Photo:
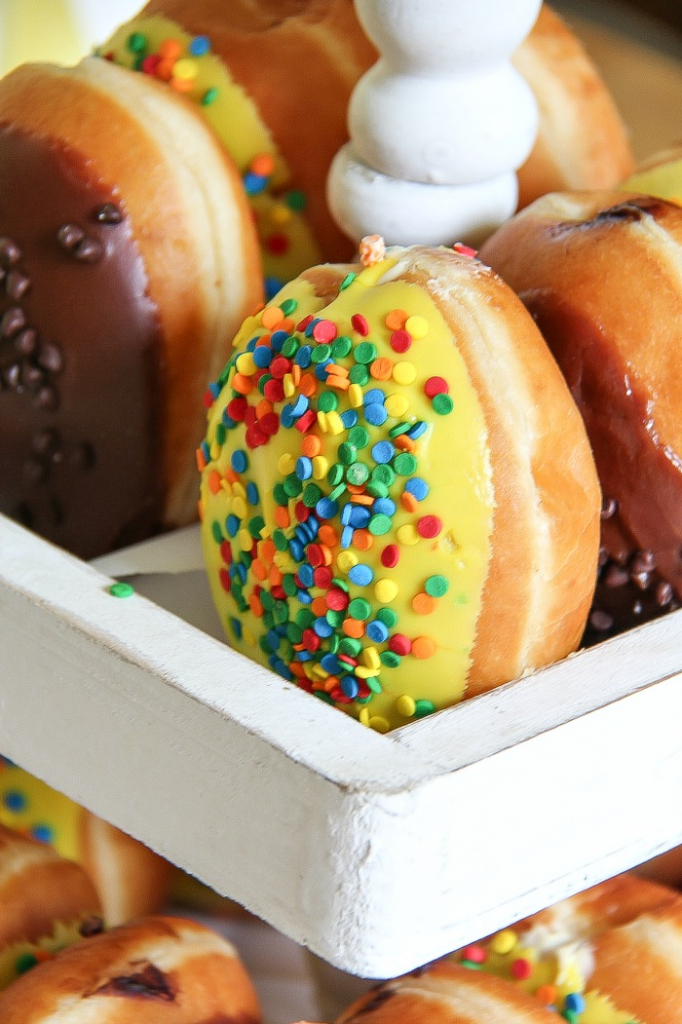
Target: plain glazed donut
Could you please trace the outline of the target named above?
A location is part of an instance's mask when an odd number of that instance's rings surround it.
[[[230,362],[210,389],[215,398],[201,449],[203,540],[212,592],[232,645],[382,731],[513,679],[574,651],[582,633],[596,577],[600,494],[584,428],[559,372],[534,325],[510,289],[471,254],[420,247],[383,249],[377,238],[366,243],[368,265],[322,266],[306,272],[241,327]]]
[[[201,433],[201,397],[206,382],[224,362],[234,330],[262,294],[256,235],[239,174],[201,117],[172,90],[93,57],[73,69],[26,64],[0,82],[0,416],[0,510],[82,557],[89,558],[162,529],[187,523],[197,516],[192,452]]]
[[[83,869],[38,841],[19,835],[0,825],[0,988],[4,987],[38,962],[50,957],[62,948],[77,941],[85,935],[102,929],[100,902],[91,881]]]
[[[60,856],[81,865],[97,892],[107,926],[113,926],[162,909],[169,891],[172,869],[170,864],[139,842],[90,812],[10,761],[0,757],[0,825],[48,845]]]
[[[602,567],[587,640],[598,640],[679,606],[682,595],[682,420],[679,414],[679,381],[682,375],[679,324],[682,313],[682,288],[679,269],[682,250],[682,209],[677,205],[631,192],[560,193],[542,198],[507,223],[484,245],[481,254],[520,296],[532,314],[563,371],[586,424],[603,488]]]
[[[33,969],[30,976],[20,978],[0,996],[0,1018],[4,1024],[45,1024],[58,1021],[62,1024],[76,1024],[87,1019],[102,1024],[164,1024],[219,1024],[227,1021],[242,1024],[259,1024],[261,1016],[257,998],[250,980],[233,946],[212,930],[192,921],[169,917],[151,917],[86,939]]]

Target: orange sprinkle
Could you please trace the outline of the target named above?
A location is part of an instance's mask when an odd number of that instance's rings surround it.
[[[239,480],[239,473],[230,466],[225,470],[224,477],[229,483],[233,483]]]
[[[295,326],[295,322],[293,318],[289,317],[285,317],[278,325],[278,329],[286,331],[287,333],[291,333]]]
[[[220,473],[216,470],[214,470],[209,473],[207,483],[212,494],[217,494],[221,488],[221,478]]]
[[[290,518],[287,506],[276,506],[274,512],[274,519],[277,526],[281,529],[287,528],[290,524]]]
[[[322,442],[318,435],[314,434],[308,434],[304,436],[301,446],[301,450],[303,455],[311,459],[317,456],[322,450]]]
[[[300,391],[304,396],[309,397],[313,396],[316,392],[318,383],[315,377],[311,374],[302,374],[298,386]]]
[[[196,456],[197,466],[200,473],[207,466],[207,461],[203,451],[200,447],[196,449]]]
[[[271,339],[271,334],[267,333],[259,337],[256,343],[256,347],[263,346],[270,347]]]
[[[331,565],[332,559],[332,553],[330,549],[325,543],[320,545],[320,549],[323,557],[323,562],[325,566]]]
[[[160,44],[158,48],[158,52],[161,57],[170,61],[174,61],[178,59],[182,52],[182,47],[178,39],[170,38],[165,38]]]
[[[251,570],[253,574],[259,581],[264,582],[267,578],[267,571],[266,567],[259,559],[255,559],[251,564]]]
[[[257,617],[262,617],[264,613],[264,610],[258,595],[252,593],[248,600],[249,605],[253,614]]]
[[[365,492],[365,484],[347,484],[347,490],[351,493],[355,495],[362,494]]]
[[[349,377],[349,371],[346,367],[332,363],[326,367],[328,374],[333,374],[334,376],[345,377]]]
[[[204,516],[204,512],[203,503],[200,499],[197,503],[197,512],[199,521],[203,523]]]
[[[422,636],[413,639],[412,643],[411,654],[418,659],[425,660],[431,658],[436,652],[436,642],[430,637],[426,636]]]
[[[279,568],[273,563],[270,568],[268,579],[269,583],[273,586],[278,586],[282,584],[283,575]]]
[[[416,449],[416,442],[406,434],[401,434],[394,439],[394,443],[397,447],[410,452],[414,452]]]
[[[556,987],[551,984],[546,984],[541,986],[537,989],[535,994],[542,1004],[548,1006],[554,1004],[557,994]]]
[[[173,76],[173,68],[175,61],[174,57],[173,59],[161,59],[155,67],[154,76],[164,82],[170,82]]]
[[[276,547],[271,538],[262,539],[258,544],[258,553],[259,557],[264,563],[268,565],[272,564],[276,551]]]
[[[350,386],[350,381],[347,377],[331,374],[329,374],[324,383],[329,387],[335,388],[339,390],[348,390]]]
[[[388,328],[393,331],[403,329],[408,316],[407,312],[401,309],[397,308],[388,313],[385,319],[385,323]]]
[[[364,623],[360,620],[348,617],[342,622],[342,629],[345,635],[352,638],[359,639],[365,634],[365,628]]]
[[[416,594],[412,601],[412,608],[417,614],[426,615],[432,614],[435,609],[436,603],[435,599],[425,592],[421,592]]]
[[[340,684],[339,676],[331,675],[325,679],[321,688],[327,692],[331,692],[333,690]]]
[[[419,503],[415,496],[409,492],[405,491],[400,497],[400,501],[403,508],[408,512],[412,513],[416,511]]]
[[[273,405],[268,399],[264,398],[257,403],[256,408],[256,414],[259,419],[273,411]]]
[[[370,374],[374,379],[384,381],[391,379],[393,370],[393,363],[389,358],[381,357],[374,360],[370,365]]]
[[[354,504],[358,504],[366,506],[373,506],[375,498],[364,493],[354,494]],[[350,486],[348,489],[350,490]]]
[[[338,534],[333,526],[326,523],[320,526],[318,533],[319,538],[322,544],[328,548],[334,548],[338,543]]]
[[[305,673],[304,668],[302,664],[298,662],[292,661],[288,666],[293,675],[299,678],[305,678]]]
[[[231,383],[232,388],[240,394],[245,395],[250,394],[253,389],[253,382],[251,378],[241,373],[236,373]]]
[[[358,550],[365,551],[369,550],[373,545],[374,539],[371,533],[365,529],[355,529],[353,535],[353,544]]]
[[[326,600],[323,596],[319,596],[314,598],[310,606],[313,613],[318,617],[324,617],[328,610]]]
[[[269,306],[264,309],[261,315],[261,323],[266,329],[270,330],[276,327],[284,318],[284,314],[282,310],[279,306]]]
[[[271,175],[274,169],[274,159],[271,154],[263,153],[255,157],[252,161],[250,166],[253,173],[259,176],[268,177]]]
[[[181,93],[186,93],[192,90],[194,83],[193,79],[189,79],[173,77],[170,82],[172,88]]]

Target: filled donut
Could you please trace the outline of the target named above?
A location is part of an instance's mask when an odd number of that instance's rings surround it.
[[[0,82],[0,437],[0,510],[85,559],[196,518],[193,451],[201,432],[200,398],[206,380],[224,363],[235,328],[261,296],[261,276],[256,235],[237,170],[204,122],[179,96],[146,76],[135,76],[103,60],[89,58],[73,70],[33,64],[19,68]]]
[[[682,369],[678,326],[682,310],[679,264],[682,242],[682,208],[669,202],[630,192],[558,193],[540,199],[501,228],[480,253],[521,297],[556,357],[584,419],[594,453],[604,495],[600,578],[587,641],[601,639],[679,606],[682,595],[682,428],[678,408],[678,383]]]
[[[33,969],[30,976],[21,977],[0,995],[0,1018],[4,1024],[45,1024],[58,1020],[62,1024],[76,1024],[85,1020],[96,1021],[100,1024],[146,1024],[192,1024],[233,1021],[242,1024],[259,1024],[261,1015],[254,988],[233,946],[215,932],[198,923],[173,917],[151,917],[86,939]]]
[[[103,927],[100,902],[91,880],[82,868],[36,840],[20,835],[0,825],[0,989],[39,963],[50,958],[63,948],[78,941],[84,936],[99,932]]]
[[[582,634],[596,575],[601,494],[583,426],[563,379],[531,319],[508,287],[469,252],[418,247],[382,249],[381,239],[368,239],[363,247],[365,265],[321,266],[303,274],[242,326],[226,369],[212,385],[207,435],[197,454],[202,471],[202,533],[211,588],[231,645],[377,729],[386,730],[491,688],[563,656],[575,648]]]
[[[170,888],[172,867],[167,862],[140,843],[5,758],[0,757],[0,825],[49,846],[60,856],[80,864],[95,887],[107,926],[112,926],[163,909]]]

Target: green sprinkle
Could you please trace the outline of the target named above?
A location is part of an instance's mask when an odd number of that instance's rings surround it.
[[[124,582],[116,582],[110,586],[109,593],[113,596],[119,598],[127,598],[131,596],[135,593],[134,588],[131,584]]]
[[[367,341],[358,343],[353,351],[353,356],[357,364],[361,364],[368,365],[376,359],[377,355],[377,347],[371,342],[365,342]]]
[[[323,690],[318,689],[314,689],[312,692],[317,698],[329,704],[333,704],[334,703],[333,699],[330,694]]]
[[[299,340],[296,337],[290,336],[284,343],[281,350],[282,355],[288,358],[294,357],[300,346]]]
[[[418,461],[412,453],[406,452],[402,452],[393,458],[393,467],[396,473],[404,476],[408,476],[415,472],[418,464]]]
[[[432,402],[432,406],[435,412],[440,415],[446,415],[452,412],[454,405],[453,398],[448,394],[442,393],[434,396]]]
[[[395,471],[389,464],[382,464],[377,466],[372,470],[371,477],[372,482],[381,484],[389,488],[395,481]]]
[[[294,597],[298,591],[298,587],[294,574],[289,573],[283,575],[282,586],[287,596]],[[288,541],[286,545],[288,548]]]
[[[378,694],[382,692],[382,687],[380,682],[378,678],[374,677],[370,677],[366,679],[367,685],[373,694]]]
[[[297,477],[295,473],[291,473],[283,480],[283,488],[288,497],[297,497],[302,493],[303,487],[303,482]]]
[[[307,198],[304,192],[300,190],[290,190],[285,197],[285,202],[288,208],[296,212],[300,212],[306,209],[307,205]]]
[[[301,642],[303,634],[303,631],[297,623],[289,622],[287,629],[287,637],[292,644],[297,644]]]
[[[296,299],[290,297],[284,300],[280,304],[280,308],[286,317],[288,316],[296,310],[298,303]]]
[[[367,527],[370,533],[375,536],[382,536],[390,532],[392,528],[392,522],[391,517],[383,513],[379,513],[372,516],[370,519]]]
[[[348,441],[358,449],[363,449],[370,443],[370,435],[367,429],[361,425],[356,425],[351,428],[348,434]]]
[[[362,485],[368,480],[370,473],[369,468],[363,463],[357,462],[347,468],[346,473],[346,481],[350,484],[356,486]]]
[[[376,481],[370,481],[366,488],[366,492],[370,497],[378,498],[387,497],[389,492],[387,487],[383,484]]]
[[[343,637],[340,641],[338,649],[338,652],[355,658],[362,650],[362,644],[358,639],[349,637]]]
[[[223,540],[223,536],[222,531],[220,524],[216,521],[212,522],[211,530],[214,541],[218,544],[221,544]]]
[[[338,397],[333,391],[328,391],[321,394],[318,400],[318,409],[326,413],[337,409],[338,405]]]
[[[311,626],[315,619],[314,613],[309,608],[301,608],[296,616],[296,622],[303,630]]]
[[[332,356],[335,360],[346,357],[350,352],[352,348],[352,341],[350,337],[342,335],[337,337],[332,344]]]
[[[261,532],[265,526],[265,519],[261,516],[254,516],[249,521],[248,526],[248,530],[251,536],[255,539],[259,539],[261,535]]]
[[[127,40],[127,47],[130,52],[138,54],[146,52],[147,46],[147,40],[144,34],[137,32],[130,34]]]
[[[288,620],[288,604],[284,601],[276,600],[273,612],[275,622],[279,625],[284,625]],[[262,594],[265,592],[261,592],[261,600],[262,598]]]
[[[265,386],[269,381],[273,379],[271,374],[265,374],[259,378],[257,386],[260,394],[264,394],[264,390]]]
[[[357,364],[352,367],[349,372],[349,378],[350,382],[363,386],[367,384],[370,378],[369,370],[363,364]]]
[[[323,495],[323,493],[316,483],[309,483],[304,489],[302,498],[304,505],[308,508],[314,508],[317,503]]]
[[[340,463],[344,466],[350,466],[357,460],[357,450],[356,446],[349,442],[343,442],[339,445],[338,452],[338,456]]]
[[[348,606],[348,614],[353,618],[363,621],[367,620],[370,616],[372,612],[372,608],[368,601],[363,598],[354,598]]]
[[[426,593],[432,597],[437,598],[444,596],[447,592],[449,588],[449,582],[444,576],[436,574],[429,577],[426,581],[424,589]]]
[[[383,607],[378,610],[376,617],[390,629],[396,625],[398,621],[398,615],[393,608]]]
[[[383,665],[389,668],[396,668],[401,664],[402,658],[397,654],[389,650],[381,652],[380,659]]]
[[[335,501],[346,491],[346,483],[342,481],[342,482],[337,485],[330,491],[329,496],[330,500]]]
[[[333,628],[337,628],[341,626],[344,620],[345,616],[344,612],[330,609],[326,613],[325,617],[327,621]]]
[[[312,350],[311,359],[313,363],[318,364],[325,362],[331,358],[332,350],[330,344],[322,343]]]
[[[473,970],[482,970],[482,964],[467,959],[463,959],[459,961],[460,965]]]
[[[434,703],[428,700],[421,699],[415,701],[415,707],[414,716],[417,718],[421,718],[433,713],[436,709]]]
[[[263,590],[260,595],[261,603],[263,607],[267,611],[272,611],[275,605],[276,600],[269,591]]]
[[[209,87],[204,93],[201,98],[201,105],[208,106],[212,104],[218,99],[219,91],[217,87]]]
[[[281,552],[286,551],[288,548],[289,542],[284,532],[280,529],[273,530],[272,539],[277,550]]]
[[[397,424],[388,431],[389,437],[394,438],[403,434],[407,432],[411,428],[412,424],[409,422],[404,421]]]
[[[335,486],[343,481],[345,472],[343,467],[340,463],[336,463],[331,466],[327,474],[327,481],[331,486]]]
[[[18,975],[24,974],[38,963],[37,957],[33,953],[26,952],[17,957],[15,964],[15,969]]]
[[[356,275],[354,272],[349,272],[346,276],[341,283],[339,287],[339,291],[342,291],[349,287],[355,279]]]

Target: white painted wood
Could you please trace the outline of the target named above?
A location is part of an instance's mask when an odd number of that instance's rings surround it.
[[[397,974],[682,841],[679,795],[682,790],[682,618],[680,612],[542,672],[384,737],[311,698],[138,594],[122,601],[108,594],[109,578],[0,517],[0,750],[242,904],[334,965],[360,975],[379,977]]]

